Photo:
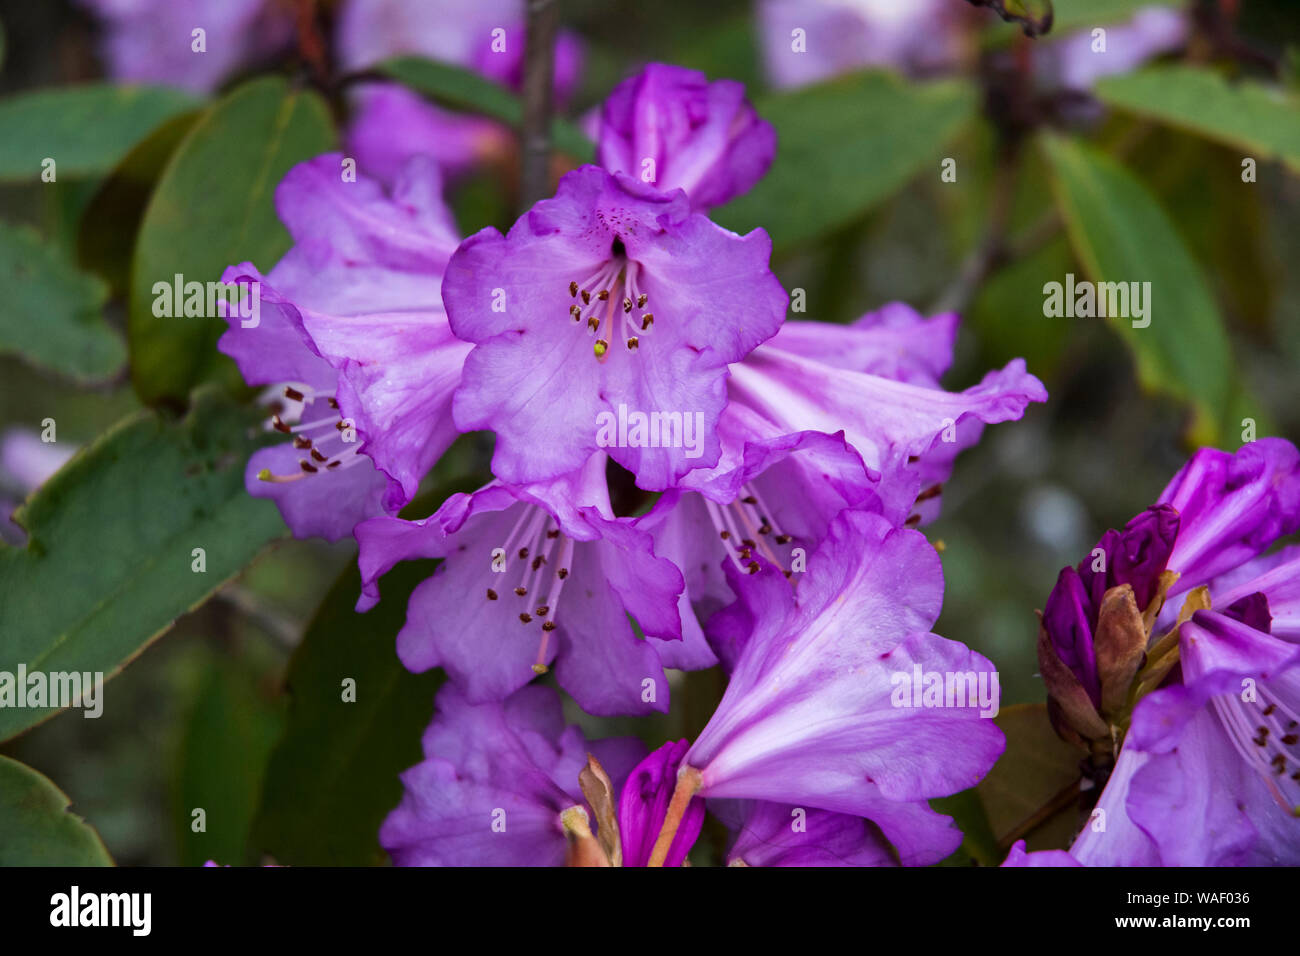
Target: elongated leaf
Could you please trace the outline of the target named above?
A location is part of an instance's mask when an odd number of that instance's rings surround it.
[[[1079,762],[1084,753],[1058,738],[1050,725],[1045,704],[1021,704],[1003,708],[994,720],[1007,737],[1006,750],[998,762],[975,789],[983,803],[992,832],[1002,840],[1049,805],[1080,778]],[[1029,850],[1065,848],[1080,823],[1077,805],[1062,799],[1062,805],[1055,813],[1044,815],[1039,825],[1025,836]]]
[[[778,132],[778,152],[769,173],[752,191],[720,209],[713,218],[739,232],[765,227],[779,250],[822,235],[855,220],[897,190],[931,162],[937,178],[942,149],[974,115],[977,99],[973,88],[955,81],[912,85],[885,73],[870,72],[842,77],[825,84],[769,97],[756,104],[759,111]]]
[[[287,731],[272,756],[254,832],[254,844],[282,863],[297,865],[361,865],[381,863],[387,858],[378,844],[377,831],[385,815],[396,806],[402,793],[398,774],[421,760],[421,736],[433,713],[433,699],[442,674],[438,671],[417,675],[407,672],[396,656],[395,637],[404,622],[409,594],[432,571],[433,561],[401,564],[384,578],[382,603],[363,616],[352,611],[361,586],[355,567],[341,577],[318,610],[290,664],[287,680],[291,701]],[[344,681],[355,681],[355,701],[345,700]]]
[[[181,615],[207,598],[218,586],[249,562],[266,543],[283,533],[283,525],[272,502],[248,496],[243,483],[244,462],[255,447],[249,414],[204,391],[186,420],[173,423],[150,411],[127,420],[77,455],[30,499],[15,516],[29,534],[26,548],[0,547],[0,670],[15,672],[20,663],[30,672],[115,672]],[[47,717],[57,707],[0,707],[0,739],[8,738]],[[201,547],[204,571],[196,569]],[[111,687],[106,689],[106,706],[111,707]]]
[[[16,95],[0,101],[0,181],[36,180],[42,176],[44,158],[54,159],[59,179],[98,175],[111,170],[135,144],[166,119],[194,107],[197,102],[190,94],[167,87],[124,86],[105,83],[50,89]]]
[[[84,381],[107,380],[123,367],[127,354],[121,336],[105,322],[102,313],[108,289],[97,277],[80,273],[56,248],[45,243],[33,229],[0,223],[0,286],[5,290],[0,299],[0,352],[13,352],[32,364]]]
[[[1107,317],[1135,355],[1139,378],[1145,387],[1170,394],[1190,404],[1195,414],[1191,437],[1202,443],[1214,442],[1226,415],[1232,383],[1231,351],[1217,306],[1201,271],[1165,212],[1141,182],[1111,158],[1081,143],[1048,136],[1043,142],[1054,173],[1053,187],[1075,252],[1093,282],[1138,284],[1145,303],[1146,317]],[[1045,318],[1041,321],[1098,321],[1090,318]],[[1150,323],[1144,327],[1134,327],[1133,321]]]
[[[82,819],[69,811],[70,801],[49,779],[26,765],[0,754],[0,867],[25,866],[112,866],[112,860],[95,830]]]
[[[283,726],[279,711],[259,691],[252,674],[229,661],[214,659],[187,721],[181,747],[174,804],[182,865],[198,866],[211,859],[223,864],[245,864],[249,831],[257,805],[268,758]]]
[[[522,118],[522,106],[518,97],[509,90],[474,72],[445,63],[414,57],[400,57],[380,63],[375,70],[443,105],[458,111],[478,113],[517,128]],[[556,147],[581,162],[593,162],[594,146],[579,129],[567,121],[557,118],[553,124],[553,134]]]
[[[192,386],[223,365],[214,344],[226,325],[215,314],[198,317],[177,316],[174,301],[172,317],[154,315],[155,283],[173,284],[178,273],[185,282],[217,282],[226,267],[248,259],[267,271],[289,247],[290,239],[277,217],[273,200],[275,188],[292,165],[333,149],[334,135],[326,105],[314,92],[293,90],[282,78],[263,78],[238,87],[195,123],[169,162],[145,210],[134,257],[128,331],[132,354],[132,379],[137,392],[145,402],[183,398]]]
[[[1242,149],[1243,156],[1261,160],[1280,159],[1293,173],[1300,173],[1300,97],[1293,92],[1272,88],[1247,80],[1230,83],[1221,75],[1208,69],[1182,65],[1169,65],[1102,79],[1095,89],[1100,99],[1121,109]],[[1227,177],[1240,172],[1226,169],[1221,173]]]

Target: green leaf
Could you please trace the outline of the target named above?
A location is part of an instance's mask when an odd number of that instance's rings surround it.
[[[67,671],[115,673],[177,618],[200,603],[255,556],[264,545],[284,532],[274,504],[248,495],[244,486],[244,464],[257,445],[248,413],[207,390],[197,395],[192,412],[181,422],[169,422],[159,413],[145,412],[126,420],[81,452],[40,489],[14,517],[30,535],[25,548],[0,546],[0,670]],[[8,738],[52,714],[58,708],[0,708],[0,739]],[[195,572],[195,548],[204,548],[205,571]]]
[[[1083,752],[1061,740],[1052,729],[1044,703],[1004,707],[994,720],[1007,737],[1005,753],[975,789],[984,806],[991,830],[1001,841],[1080,779],[1080,762]],[[1029,850],[1065,848],[1080,823],[1078,809],[1071,803],[1041,821],[1040,825],[1024,836]]]
[[[403,563],[384,576],[382,602],[363,616],[352,611],[361,587],[355,566],[342,575],[320,607],[290,663],[287,680],[291,701],[287,731],[271,757],[260,810],[254,825],[254,844],[282,863],[294,865],[373,865],[387,860],[376,838],[383,817],[397,805],[401,796],[400,773],[421,760],[421,735],[432,717],[434,696],[443,676],[437,671],[417,675],[406,671],[395,654],[395,637],[405,621],[407,601],[415,586],[431,574],[433,561]],[[344,680],[355,680],[355,702],[344,701]]]
[[[0,754],[0,867],[29,866],[112,866],[113,862],[95,830],[82,819],[69,811],[70,799],[48,779],[32,768]]]
[[[169,117],[193,108],[197,102],[191,95],[169,87],[127,86],[105,83],[49,89],[15,95],[0,101],[0,181],[27,181],[41,178],[43,159],[54,158],[58,179],[99,175],[112,169],[140,139]]]
[[[457,111],[478,113],[501,122],[517,129],[522,119],[522,106],[518,97],[508,89],[474,72],[448,64],[416,57],[398,57],[376,65],[376,72],[386,75],[426,97]],[[594,144],[572,123],[557,117],[552,126],[555,147],[586,164],[594,161]]]
[[[110,378],[123,367],[127,355],[121,336],[104,321],[102,310],[108,295],[106,285],[94,276],[81,273],[54,247],[46,244],[31,227],[0,224],[0,285],[6,292],[0,299],[0,352],[14,352],[30,363],[86,383]]]
[[[315,92],[292,89],[284,79],[272,77],[252,81],[231,92],[194,124],[170,160],[144,212],[133,263],[128,328],[132,357],[132,379],[137,392],[145,403],[183,399],[193,385],[222,368],[234,375],[214,346],[226,324],[215,315],[198,317],[154,316],[155,282],[172,284],[177,273],[187,282],[217,282],[227,266],[249,260],[267,272],[290,246],[290,238],[276,215],[273,192],[292,165],[334,149],[334,134],[326,104]]]
[[[1053,187],[1073,248],[1088,278],[1094,282],[1149,283],[1148,327],[1134,329],[1131,318],[1111,317],[1107,319],[1134,353],[1140,382],[1149,390],[1164,392],[1190,404],[1194,412],[1191,436],[1198,443],[1212,443],[1218,435],[1233,384],[1231,350],[1216,303],[1198,266],[1165,211],[1140,181],[1111,158],[1083,144],[1050,135],[1042,141],[1053,171]],[[1046,318],[1042,321],[1096,321],[1088,318]]]
[[[752,191],[721,208],[713,218],[739,233],[763,226],[779,250],[826,234],[855,220],[896,191],[933,160],[936,178],[941,150],[975,114],[978,96],[969,85],[954,80],[925,84],[909,83],[885,73],[869,72],[842,77],[828,83],[767,97],[756,104],[760,114],[774,125],[778,134],[778,152],[769,172]]]
[[[952,816],[957,827],[962,831],[963,840],[960,848],[938,865],[955,866],[973,865],[998,866],[1006,854],[1000,853],[983,804],[975,790],[969,789],[947,797],[931,800],[931,807],[938,812]]]
[[[254,675],[227,660],[211,654],[208,672],[185,726],[180,749],[174,806],[182,865],[197,866],[208,860],[234,865],[246,863],[249,832],[257,805],[268,757],[283,727],[280,712],[258,689]],[[194,811],[202,808],[204,828],[196,833]]]
[[[1108,104],[1243,150],[1243,156],[1259,160],[1280,159],[1292,173],[1300,173],[1300,95],[1247,80],[1229,82],[1220,74],[1207,69],[1183,65],[1169,65],[1102,79],[1096,86],[1096,95]],[[1224,171],[1224,175],[1240,175],[1240,169]]]
[[[136,146],[100,184],[81,216],[77,236],[77,257],[82,266],[93,271],[109,281],[113,295],[125,299],[130,292],[130,276],[135,242],[148,201],[167,163],[185,136],[203,112],[196,110],[175,116],[162,124]]]

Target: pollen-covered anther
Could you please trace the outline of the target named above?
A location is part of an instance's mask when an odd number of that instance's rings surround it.
[[[315,474],[319,470],[303,458],[299,463],[303,472],[310,474]]]
[[[602,289],[597,295],[598,300],[603,301],[607,301],[610,297],[610,293],[608,289]]]
[[[600,324],[600,320],[596,317],[588,317],[588,330],[592,332],[598,331]]]
[[[654,318],[653,314],[647,313],[642,317],[641,328],[642,331],[646,331],[650,329],[654,322]]]
[[[522,612],[519,616],[521,623],[526,624],[530,623],[533,619],[531,615],[526,612]]]
[[[570,314],[575,322],[581,321],[581,309],[578,305],[574,304],[569,309]]]
[[[636,350],[638,347],[639,341],[637,337],[634,336],[627,339],[627,348],[630,350]]]
[[[298,402],[302,402],[306,399],[304,393],[290,386],[285,386],[284,391],[284,395],[292,401]]]
[[[555,621],[548,620],[543,623],[543,631],[548,632],[555,630],[556,626]]]
[[[496,592],[492,588],[488,588],[486,592],[487,599],[493,601],[498,600],[498,596]]]
[[[583,290],[581,294],[581,298],[584,305],[590,304],[591,300],[591,294],[588,290]]]
[[[538,617],[545,617],[549,611],[549,607],[546,605],[540,605],[535,608],[533,613]]]
[[[579,289],[578,283],[575,281],[571,281],[569,284],[569,289],[571,297],[577,297]]]
[[[644,308],[648,300],[648,295],[645,293],[640,293],[637,298],[636,305],[639,308]]]
[[[629,298],[625,297],[623,301],[623,309],[624,313],[630,313],[633,307],[633,301]]]
[[[527,595],[527,587],[519,586],[514,589],[514,593],[518,596],[522,597]]]

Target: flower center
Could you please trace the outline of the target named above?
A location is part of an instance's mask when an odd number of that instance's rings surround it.
[[[556,628],[555,617],[559,599],[572,562],[574,542],[560,531],[558,523],[540,507],[527,506],[516,521],[503,548],[501,572],[494,559],[494,572],[504,574],[507,580],[514,580],[513,593],[520,603],[519,621],[526,626],[541,619],[541,636],[534,671],[539,674],[547,673],[546,659],[550,634]],[[502,597],[490,586],[485,597],[492,602]],[[539,598],[544,587],[547,592],[539,604]],[[554,576],[549,571],[554,557]]]
[[[793,540],[792,536],[783,532],[769,516],[772,512],[766,506],[756,488],[747,483],[741,487],[738,497],[727,505],[720,505],[704,497],[706,509],[728,555],[738,569],[753,574],[761,568],[754,556],[756,551],[790,578],[792,573],[778,554],[775,546],[785,546]]]
[[[621,240],[615,239],[610,258],[585,279],[569,281],[568,292],[573,302],[569,308],[569,314],[575,323],[586,323],[587,331],[596,337],[592,350],[598,361],[605,362],[613,338],[623,338],[629,351],[637,351],[641,337],[653,330],[654,314],[645,311],[649,296],[638,288],[639,265],[636,261],[627,259]]]
[[[365,460],[359,452],[355,431],[350,423],[337,414],[326,416],[305,423],[300,420],[307,407],[321,398],[308,386],[285,385],[282,391],[284,400],[271,402],[273,413],[268,423],[270,428],[283,434],[293,436],[293,447],[303,453],[299,460],[299,471],[290,475],[276,475],[263,468],[258,474],[259,480],[275,483],[287,483],[324,472],[343,470]],[[331,410],[337,413],[339,405],[331,395],[323,399]]]

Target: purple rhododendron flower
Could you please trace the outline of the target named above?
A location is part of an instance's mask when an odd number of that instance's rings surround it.
[[[721,662],[730,670],[736,648],[725,642],[705,643],[701,623],[735,599],[723,568],[727,562],[738,571],[756,573],[760,559],[793,577],[805,571],[807,555],[817,548],[832,520],[845,508],[883,511],[875,478],[862,464],[861,457],[838,436],[806,431],[767,441],[745,443],[743,457],[731,467],[692,471],[682,482],[682,488],[668,491],[635,524],[653,534],[656,554],[671,559],[682,572],[685,585],[680,602],[684,641],[676,652],[686,658],[676,666],[693,669]],[[719,422],[725,448],[729,423],[744,410],[730,405]]]
[[[26,531],[11,518],[12,513],[24,499],[43,484],[77,452],[77,445],[70,443],[44,442],[37,432],[22,428],[10,428],[0,435],[0,542],[20,546],[26,541]]]
[[[646,866],[667,814],[681,762],[690,746],[689,741],[681,740],[664,744],[645,758],[628,776],[619,796],[618,819],[624,866]],[[705,805],[701,798],[695,797],[690,802],[677,829],[663,865],[667,867],[680,867],[697,838],[704,821]]]
[[[996,713],[996,673],[985,658],[929,632],[939,613],[944,583],[938,555],[919,532],[895,528],[879,515],[847,510],[834,521],[796,592],[779,572],[767,566],[753,576],[727,569],[742,608],[728,625],[740,650],[722,701],[684,759],[682,774],[694,773],[702,796],[760,800],[869,818],[894,847],[903,865],[924,865],[945,858],[961,843],[950,818],[931,811],[926,800],[960,791],[978,781],[1003,751],[1003,735],[974,700],[951,706],[916,706],[901,684],[917,673],[964,675],[993,693],[989,711]]]
[[[577,726],[565,726],[558,696],[547,687],[526,687],[501,702],[472,704],[452,685],[438,694],[436,715],[423,737],[424,760],[402,774],[403,798],[380,827],[379,841],[397,866],[559,866],[565,863],[567,839],[561,815],[575,806],[587,814],[578,776],[592,753],[617,787],[646,752],[644,745],[632,737],[588,741]]]
[[[730,80],[709,81],[702,72],[654,62],[616,87],[603,105],[596,162],[611,172],[621,172],[668,192],[678,188],[685,190],[697,210],[720,205],[749,190],[765,174],[776,152],[776,133],[772,126],[761,118],[745,98],[743,84]]]
[[[761,229],[739,237],[691,210],[684,192],[662,193],[629,178],[588,165],[563,177],[555,197],[539,202],[504,235],[489,227],[463,242],[449,264],[442,292],[454,334],[475,344],[454,402],[455,423],[465,430],[491,428],[498,436],[492,471],[505,482],[544,481],[573,471],[602,446],[648,490],[663,490],[693,468],[715,465],[719,454],[716,424],[726,399],[727,367],[777,331],[783,318],[787,296],[769,267],[771,241]],[[641,415],[672,414],[692,432],[687,441],[651,443],[619,440],[628,411]]]
[[[737,834],[726,857],[728,866],[789,867],[832,866],[897,866],[892,849],[871,822],[860,817],[812,808],[808,809],[764,801],[732,801],[714,800],[709,808]]]
[[[1233,453],[1201,448],[1175,476],[1158,501],[1119,531],[1108,531],[1078,568],[1064,568],[1044,610],[1040,653],[1056,724],[1067,739],[1123,737],[1097,806],[1104,824],[1086,826],[1070,852],[1086,865],[1259,865],[1300,861],[1300,640],[1300,550],[1293,548],[1259,558],[1279,537],[1300,530],[1300,456],[1290,442],[1262,438]],[[1146,637],[1138,621],[1136,657],[1117,653],[1115,621],[1102,622],[1103,607],[1122,588],[1132,588],[1132,616],[1145,611]],[[1181,593],[1187,600],[1163,602]]]
[[[963,4],[936,0],[759,0],[758,10],[761,45],[767,73],[773,84],[783,88],[808,84],[867,67],[885,67],[909,74],[927,73],[955,66],[969,51],[973,54],[972,9]]]
[[[413,159],[389,196],[367,178],[343,181],[340,154],[327,154],[292,168],[276,191],[277,210],[296,244],[265,278],[249,263],[229,268],[222,279],[250,290],[257,282],[260,314],[253,323],[232,312],[218,347],[236,361],[249,384],[275,386],[275,429],[293,439],[253,454],[245,479],[251,494],[274,499],[295,536],[345,537],[364,518],[397,511],[414,495],[419,482],[458,433],[450,420],[450,403],[469,346],[452,336],[439,294],[442,273],[458,241],[449,213],[442,201],[437,167],[428,159]]]
[[[1105,27],[1104,49],[1098,47],[1100,40],[1089,30],[1078,31],[1034,48],[1036,67],[1043,78],[1052,85],[1074,90],[1088,90],[1104,77],[1129,72],[1151,59],[1179,48],[1186,42],[1190,24],[1184,11],[1169,7],[1155,6],[1139,10],[1128,22]]]
[[[174,85],[200,94],[213,91],[238,70],[261,61],[288,47],[294,35],[294,11],[290,5],[266,0],[77,0],[102,22],[104,31],[101,48],[109,73],[117,80]],[[195,29],[203,29],[203,51],[195,50]]]
[[[928,321],[898,302],[847,327],[815,322],[787,322],[776,335],[730,369],[728,401],[749,411],[744,423],[751,441],[803,431],[842,432],[872,472],[886,475],[887,516],[902,521],[913,508],[916,523],[937,515],[939,486],[948,479],[957,453],[977,441],[985,424],[1019,419],[1030,402],[1046,401],[1047,393],[1040,381],[1026,371],[1023,360],[1014,360],[1001,370],[988,373],[981,383],[956,394],[940,388],[937,377],[950,363],[955,316],[942,316]],[[729,454],[735,455],[739,447],[732,441]]]
[[[1266,599],[1261,617],[1235,606],[1226,610],[1198,610],[1178,628],[1179,679],[1143,698],[1134,710],[1132,724],[1098,806],[1105,814],[1105,830],[1087,826],[1071,848],[1072,856],[1088,865],[1165,865],[1169,866],[1300,865],[1300,643],[1270,634]],[[1300,558],[1294,558],[1273,578],[1293,594],[1300,576]],[[1270,588],[1262,579],[1247,586]]]
[[[1012,846],[1005,861],[1000,865],[1006,867],[1077,867],[1083,865],[1066,851],[1054,850],[1027,852],[1025,840],[1018,840]]]
[[[470,69],[513,90],[521,85],[524,42],[524,5],[522,0],[439,0],[435,10],[421,0],[348,0],[337,22],[337,45],[342,65],[350,70],[365,70],[385,59],[401,55],[418,55]],[[415,155],[431,155],[448,173],[459,173],[474,163],[506,152],[514,133],[495,121],[442,108],[395,83],[367,83],[357,86],[354,113],[345,136],[349,152],[367,174],[387,183]],[[575,86],[582,64],[582,46],[572,33],[560,32],[555,50],[555,89],[557,100],[564,101]]]
[[[655,556],[650,535],[612,516],[604,477],[605,457],[597,453],[577,474],[548,483],[514,487],[495,482],[474,493],[452,495],[432,517],[417,522],[385,517],[370,520],[357,527],[364,591],[357,609],[366,610],[378,600],[377,579],[397,562],[417,557],[442,557],[442,565],[412,595],[406,624],[398,636],[398,653],[406,667],[418,672],[441,665],[473,702],[504,698],[555,663],[557,680],[587,712],[595,714],[644,713],[667,710],[669,695],[659,650],[682,640],[677,600],[682,588],[681,574],[668,560]],[[637,638],[626,615],[635,617],[647,639]]]

